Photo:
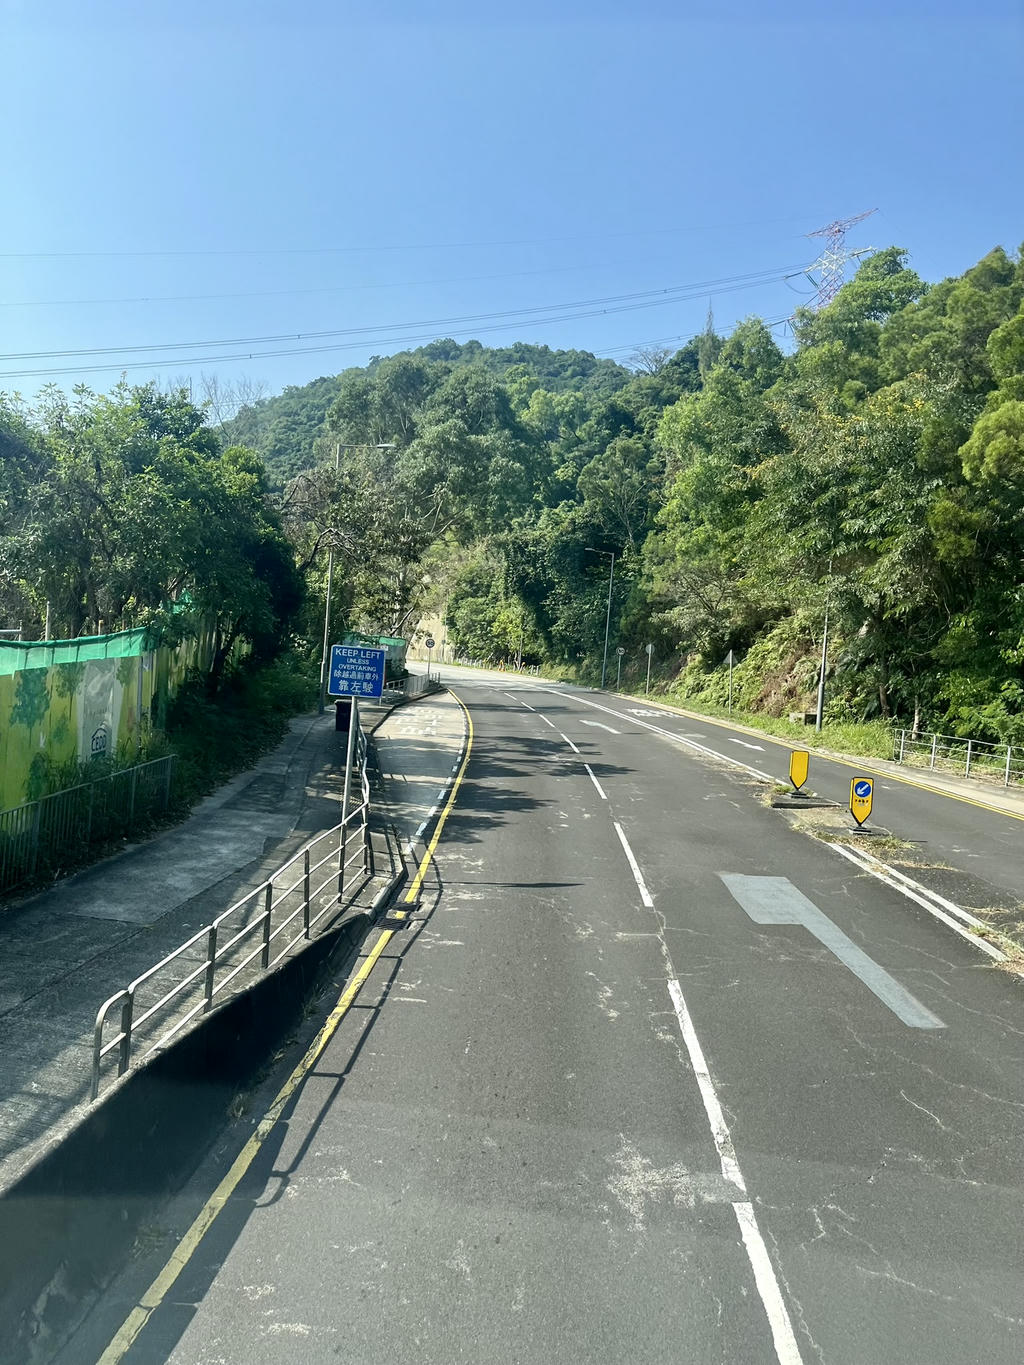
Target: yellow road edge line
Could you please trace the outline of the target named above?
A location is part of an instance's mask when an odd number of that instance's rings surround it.
[[[1018,821],[1024,821],[1024,814],[1016,812],[912,778],[895,774],[886,769],[870,766],[879,761],[868,758],[861,761],[854,761],[824,752],[810,746],[809,753],[825,762],[832,762],[855,771],[863,771],[893,780],[908,786],[970,805]],[[644,698],[645,705],[655,706],[664,713],[715,725],[723,729],[737,729],[764,739],[780,748],[790,749],[802,747],[797,740],[789,741],[749,727]],[[638,700],[621,694],[611,694],[624,701]]]
[[[451,788],[447,801],[438,819],[434,832],[415,877],[405,897],[406,903],[414,901],[420,889],[426,872],[438,844],[445,823],[452,809],[469,762],[473,746],[474,732],[472,721],[469,711],[462,699],[449,688],[449,693],[463,710],[466,723],[466,741],[463,759]]]
[[[384,930],[358,971],[348,984],[312,1044],[287,1079],[257,1127],[179,1242],[168,1260],[99,1358],[97,1365],[118,1365],[137,1338],[191,1259],[206,1233],[226,1204],[277,1123],[287,1103],[326,1047],[394,934],[394,930]],[[465,753],[447,801],[405,900],[413,901],[421,886],[467,768],[473,743],[473,725],[468,709],[456,694],[450,693],[462,708],[467,726]]]

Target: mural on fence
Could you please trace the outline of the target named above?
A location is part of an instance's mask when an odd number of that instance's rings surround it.
[[[37,798],[47,789],[46,774],[51,766],[121,754],[129,757],[139,744],[145,728],[164,724],[167,703],[191,668],[209,669],[215,646],[212,631],[203,630],[174,647],[148,648],[143,629],[62,642],[0,643],[0,811]]]

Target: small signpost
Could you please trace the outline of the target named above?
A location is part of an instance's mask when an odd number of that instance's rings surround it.
[[[795,750],[790,752],[789,771],[789,778],[795,792],[799,793],[807,780],[809,768],[809,752],[805,750]]]
[[[435,646],[435,639],[431,636],[426,636],[425,643],[428,651],[427,670],[427,679],[429,684],[430,678],[431,651]]]
[[[871,813],[873,802],[873,779],[864,777],[856,777],[851,780],[849,809],[859,829],[863,827]]]
[[[645,692],[645,696],[649,694],[651,670],[652,659],[654,650],[654,643],[648,643],[645,648],[648,657],[647,670]]]
[[[344,826],[348,813],[351,776],[355,739],[358,722],[358,697],[379,699],[383,694],[387,649],[336,644],[331,647],[328,680],[328,694],[339,698],[347,696],[351,699],[342,802],[342,848],[345,844]]]
[[[728,712],[731,717],[732,710],[733,682],[734,651],[731,648],[728,654],[727,661],[729,668],[728,699]]]
[[[616,690],[621,691],[621,675],[622,659],[625,653],[625,648],[621,646],[616,647],[617,663],[617,677]]]

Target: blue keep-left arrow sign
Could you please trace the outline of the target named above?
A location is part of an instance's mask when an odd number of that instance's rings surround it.
[[[862,779],[855,782],[854,791],[856,796],[862,798],[868,797],[871,793],[872,789],[872,784],[870,780]]]

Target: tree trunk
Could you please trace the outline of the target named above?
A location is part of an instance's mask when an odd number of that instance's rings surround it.
[[[238,634],[238,623],[234,623],[226,635],[222,634],[218,626],[217,641],[210,673],[207,682],[207,689],[210,697],[216,696],[221,682],[226,664]]]
[[[879,661],[879,671],[878,692],[881,715],[884,720],[890,720],[891,714],[888,692],[889,676],[887,660],[883,654]]]

